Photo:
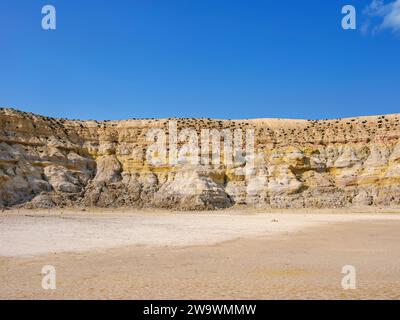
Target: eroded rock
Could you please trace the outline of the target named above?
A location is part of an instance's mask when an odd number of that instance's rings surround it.
[[[150,129],[165,130],[167,142],[170,128],[168,119],[112,121],[85,121],[48,118],[11,109],[0,109],[0,206],[5,207],[21,205],[28,207],[94,206],[105,207],[159,207],[184,210],[197,210],[225,208],[233,205],[282,208],[372,206],[400,206],[400,116],[394,115],[317,121],[270,119],[246,120],[175,119],[178,131],[188,128],[197,133],[200,139],[202,129],[228,131],[252,129],[254,133],[255,154],[242,153],[241,157],[248,160],[247,164],[243,162],[226,163],[224,156],[224,143],[221,143],[221,163],[217,165],[184,161],[180,152],[177,163],[157,165],[148,162],[146,152],[152,141],[147,141],[147,134]],[[215,150],[209,150],[209,155],[216,155]],[[180,140],[178,148],[185,142]]]

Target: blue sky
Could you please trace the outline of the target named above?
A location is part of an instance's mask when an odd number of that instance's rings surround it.
[[[45,115],[86,119],[114,119],[156,117],[189,117],[244,118],[268,117],[317,119],[400,112],[399,76],[400,72],[400,34],[394,27],[378,28],[385,18],[385,10],[377,11],[369,17],[362,11],[373,1],[347,0],[262,1],[252,0],[120,0],[107,1],[47,0],[6,0],[0,2],[0,105],[13,107]],[[46,31],[41,28],[41,7],[47,4],[55,5],[57,12],[57,30]],[[346,4],[353,4],[357,10],[357,30],[342,30],[341,25],[341,7]],[[393,0],[383,2],[374,1],[382,7]]]

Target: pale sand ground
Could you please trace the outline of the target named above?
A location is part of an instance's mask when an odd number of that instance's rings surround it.
[[[62,215],[59,211],[46,212],[28,211],[1,213],[0,218],[0,298],[62,298],[193,299],[267,299],[350,298],[400,299],[400,215],[383,213],[377,214],[341,214],[265,213],[261,211],[224,211],[217,213],[115,212],[73,212],[64,210]],[[49,264],[55,266],[57,271],[57,290],[47,292],[41,288],[41,267]],[[341,286],[341,267],[349,264],[355,266],[357,271],[357,289],[344,291]]]

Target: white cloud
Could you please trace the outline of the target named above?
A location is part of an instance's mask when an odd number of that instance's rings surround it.
[[[383,0],[374,0],[364,9],[363,13],[371,17],[379,17],[382,19],[379,25],[373,29],[377,31],[385,29],[389,29],[395,32],[400,32],[400,0],[395,0],[386,4]]]
[[[387,15],[385,17],[383,22],[381,26],[383,28],[388,28],[392,29],[397,32],[400,31],[400,0],[397,0],[392,4],[391,9]]]
[[[377,15],[380,10],[381,10],[383,6],[384,8],[384,4],[383,0],[373,0],[363,11],[364,14],[370,15],[372,16]]]

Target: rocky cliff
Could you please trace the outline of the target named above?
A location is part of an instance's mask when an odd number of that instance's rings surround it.
[[[51,118],[4,108],[0,112],[0,206],[49,207],[75,206],[124,207],[158,207],[193,210],[223,208],[237,205],[280,208],[374,206],[400,206],[400,115],[391,115],[315,121],[305,120],[262,119],[248,120],[180,119],[148,119],[117,121],[83,121]],[[176,121],[178,131],[189,128],[199,133],[203,129],[232,130],[254,130],[254,148],[257,152],[251,157],[254,164],[249,175],[246,163],[227,164],[222,155],[221,165],[195,164],[179,161],[175,164],[155,165],[149,162],[146,153],[153,141],[148,140],[149,129],[162,129],[169,135],[169,121]],[[179,140],[178,145],[185,144]]]

